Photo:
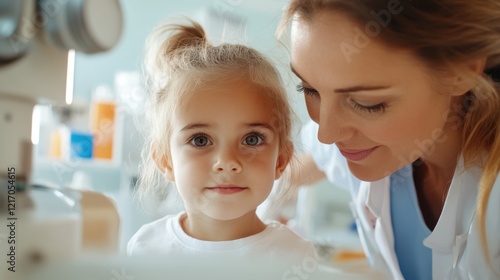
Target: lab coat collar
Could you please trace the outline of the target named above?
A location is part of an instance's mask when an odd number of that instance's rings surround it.
[[[428,238],[424,239],[424,245],[436,251],[444,253],[452,253],[453,248],[456,236],[468,232],[474,213],[476,203],[478,188],[478,184],[481,174],[481,169],[476,167],[465,170],[462,157],[460,158],[456,168],[455,172],[442,213],[434,230]],[[362,182],[360,189],[361,198],[374,217],[376,221],[374,225],[374,232],[377,246],[386,263],[387,267],[391,272],[393,279],[403,279],[399,269],[399,264],[394,249],[394,239],[391,220],[390,209],[390,183],[391,177],[389,176],[378,181],[372,182]]]
[[[447,254],[452,252],[456,236],[468,233],[474,215],[478,190],[478,184],[481,174],[481,169],[478,167],[472,167],[468,169],[464,169],[463,159],[460,158],[453,177],[441,215],[436,226],[432,232],[424,241],[424,245],[430,248],[434,251]]]
[[[374,237],[381,255],[385,261],[388,268],[392,275],[392,278],[398,280],[404,278],[401,274],[397,258],[393,249],[394,247],[394,239],[390,211],[390,175],[378,181],[361,184],[365,187],[364,191],[366,191],[365,204],[368,208],[375,218],[374,231]]]
[[[383,210],[385,206],[385,204],[389,203],[390,195],[389,191],[390,189],[390,177],[385,177],[383,179],[369,183],[369,186],[367,190],[366,202],[365,203],[371,211],[376,217],[384,216]]]

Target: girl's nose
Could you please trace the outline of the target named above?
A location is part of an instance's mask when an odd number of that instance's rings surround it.
[[[227,149],[222,149],[222,150],[219,154],[214,165],[213,166],[213,171],[217,173],[225,172],[228,173],[237,173],[241,172],[241,164],[238,159],[237,154],[237,152],[230,148],[225,148]]]

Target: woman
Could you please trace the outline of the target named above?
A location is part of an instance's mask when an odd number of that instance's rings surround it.
[[[500,44],[500,2],[496,0],[471,1],[455,0],[424,0],[416,1],[380,0],[292,0],[284,15],[281,31],[291,21],[291,69],[301,80],[298,90],[303,92],[310,118],[320,126],[309,126],[304,132],[305,136],[317,135],[321,145],[310,140],[306,143],[317,166],[332,181],[340,180],[349,187],[353,196],[353,212],[359,224],[358,231],[367,254],[373,265],[384,270],[395,279],[500,279],[500,206],[500,98],[499,94]],[[340,175],[348,169],[357,179]]]

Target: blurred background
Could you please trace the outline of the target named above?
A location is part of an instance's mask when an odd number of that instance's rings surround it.
[[[206,30],[209,38],[213,43],[229,42],[246,44],[262,52],[276,64],[282,75],[301,123],[297,127],[307,122],[308,116],[300,94],[294,90],[299,80],[290,73],[288,51],[276,38],[275,34],[283,9],[287,1],[283,0],[194,0],[176,1],[154,0],[121,0],[125,25],[120,40],[114,48],[104,53],[89,55],[77,52],[75,57],[73,99],[70,104],[37,105],[34,111],[32,138],[34,144],[32,182],[64,188],[68,187],[86,190],[93,190],[104,194],[112,199],[118,210],[120,221],[119,251],[124,253],[127,242],[140,226],[166,214],[179,211],[182,207],[176,197],[169,197],[165,202],[151,201],[158,204],[155,211],[146,212],[134,198],[133,193],[143,146],[141,125],[145,93],[141,70],[145,39],[152,29],[163,21],[175,17],[187,16],[199,22]],[[316,185],[305,188],[283,208],[281,215],[292,223],[294,228],[306,237],[328,250],[329,246],[335,247],[360,248],[348,206],[349,194],[345,191],[324,181]],[[100,117],[110,120],[108,127],[100,130],[100,135],[94,135],[94,143],[104,143],[96,153],[88,144],[92,136],[93,125]],[[300,152],[299,142],[296,149]]]

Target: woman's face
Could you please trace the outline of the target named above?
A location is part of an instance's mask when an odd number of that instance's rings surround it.
[[[298,87],[303,89],[307,107],[310,117],[319,124],[318,139],[325,144],[335,144],[347,159],[350,170],[358,179],[370,181],[377,180],[389,175],[403,166],[415,160],[436,157],[442,149],[456,142],[460,135],[457,126],[447,121],[449,109],[454,109],[452,95],[443,90],[423,63],[408,51],[389,47],[378,41],[374,33],[365,33],[365,26],[357,24],[340,14],[328,11],[315,14],[311,21],[305,21],[295,17],[292,23],[292,69],[302,82]]]

